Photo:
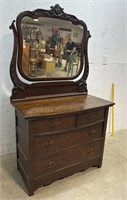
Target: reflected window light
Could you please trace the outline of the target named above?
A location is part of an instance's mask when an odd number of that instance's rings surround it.
[[[26,48],[26,42],[27,41],[23,40],[23,48]]]
[[[34,21],[38,21],[38,19],[34,19]]]

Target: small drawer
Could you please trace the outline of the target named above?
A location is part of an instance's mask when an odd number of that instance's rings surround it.
[[[51,132],[55,131],[64,130],[72,128],[76,127],[75,126],[75,116],[70,116],[66,117],[52,118],[50,118],[44,119],[32,121],[32,129],[34,134],[41,133]]]
[[[66,149],[68,150],[61,151],[57,153],[46,157],[41,160],[35,160],[34,163],[34,178],[50,173],[54,171],[62,169],[66,167],[70,167],[71,166],[87,160],[91,159],[95,157],[100,156],[101,152],[101,140],[97,140],[99,141],[91,142],[92,143],[83,144],[74,148]]]
[[[77,126],[87,125],[88,124],[96,122],[102,120],[104,120],[104,116],[105,110],[104,109],[102,110],[94,111],[86,113],[81,114],[77,116]]]
[[[34,157],[42,157],[53,152],[54,152],[68,148],[74,146],[84,143],[86,143],[95,139],[100,138],[102,137],[103,123],[99,123],[97,124],[86,128],[82,128],[77,130],[70,131],[66,133],[58,134],[53,134],[41,136],[35,136],[34,139]]]

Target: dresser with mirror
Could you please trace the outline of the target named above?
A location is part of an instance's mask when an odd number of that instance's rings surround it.
[[[91,37],[85,22],[70,14],[65,13],[63,9],[57,4],[48,10],[42,9],[37,9],[33,11],[22,11],[17,17],[16,21],[13,21],[10,27],[13,31],[14,39],[14,45],[10,69],[10,75],[14,86],[12,90],[12,94],[10,98],[11,103],[14,107],[15,111],[16,140],[17,158],[17,167],[26,185],[29,196],[33,195],[35,190],[40,187],[47,185],[55,181],[91,167],[101,167],[102,163],[108,114],[109,107],[114,105],[112,102],[89,95],[86,82],[89,72],[88,53],[87,49],[88,45],[88,39]]]

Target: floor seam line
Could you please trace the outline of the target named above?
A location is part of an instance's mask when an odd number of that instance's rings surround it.
[[[111,151],[112,149],[112,153],[113,152],[118,156],[120,157],[126,161],[127,161],[127,159],[122,156],[115,151],[109,146],[106,144],[106,145]]]

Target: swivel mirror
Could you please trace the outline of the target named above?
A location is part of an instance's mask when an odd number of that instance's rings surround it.
[[[89,39],[90,35],[86,25],[83,21],[78,19],[74,16],[66,13],[64,13],[63,9],[57,4],[49,10],[38,9],[34,11],[25,11],[21,13],[17,16],[15,28],[14,20],[9,28],[13,28],[14,38],[14,48],[11,65],[11,77],[15,87],[13,91],[12,99],[15,98],[26,98],[31,96],[52,95],[66,94],[68,95],[72,94],[74,95],[80,93],[87,93],[86,81],[88,74],[89,68],[88,64],[87,47],[88,37]],[[19,96],[19,90],[22,90],[22,94],[21,92]]]

